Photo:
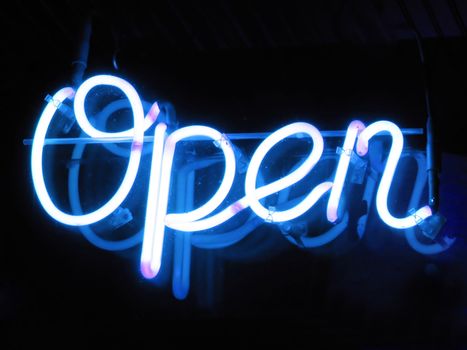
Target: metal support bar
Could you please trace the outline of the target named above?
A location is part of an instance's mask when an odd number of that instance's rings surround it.
[[[134,140],[130,137],[123,137],[115,138],[117,137],[100,138],[79,137],[75,138],[46,138],[44,145],[92,144],[107,143],[130,143]],[[225,135],[231,140],[257,140],[264,139],[272,133],[262,132],[264,133],[231,133]],[[324,138],[329,137],[345,137],[346,131],[344,130],[333,130],[329,131],[321,131],[321,133]],[[424,133],[423,128],[408,128],[402,129],[402,133],[409,136],[414,135],[423,135]],[[154,142],[154,136],[144,136],[144,142]],[[23,145],[32,145],[32,139],[23,139]],[[193,137],[186,141],[207,140],[204,138]]]

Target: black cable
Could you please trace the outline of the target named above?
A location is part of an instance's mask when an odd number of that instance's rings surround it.
[[[90,40],[92,29],[92,22],[91,15],[88,15],[84,18],[83,23],[82,30],[80,34],[78,50],[77,49],[76,55],[72,62],[72,68],[73,70],[71,79],[73,87],[76,88],[82,83],[84,73],[87,67],[88,57],[89,56]]]
[[[438,210],[439,206],[439,177],[438,158],[436,152],[435,141],[435,137],[433,125],[433,120],[431,104],[431,93],[429,88],[430,84],[425,54],[423,47],[421,35],[416,26],[403,0],[398,0],[398,5],[407,24],[414,34],[417,44],[418,51],[422,68],[424,90],[425,108],[427,116],[426,127],[427,142],[426,147],[428,181],[428,202],[430,207],[435,214]]]

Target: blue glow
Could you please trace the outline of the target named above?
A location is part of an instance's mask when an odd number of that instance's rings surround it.
[[[112,101],[101,110],[95,117],[97,126],[104,129],[108,120],[115,112],[126,109],[131,107],[130,102],[124,99],[120,100]],[[122,147],[115,143],[107,142],[102,142],[111,139],[117,139],[114,137],[110,138],[106,137],[107,138],[91,138],[91,140],[102,140],[101,142],[102,146],[114,154],[121,157],[128,157],[128,147]],[[142,101],[144,109],[148,111],[145,118],[145,132],[151,125],[149,121],[156,120],[159,113],[157,102],[152,105],[146,102]],[[151,148],[143,149],[143,155],[151,152]],[[80,136],[79,140],[86,140],[85,133]],[[128,140],[131,142],[133,138],[129,137]],[[76,142],[77,146],[83,142]],[[147,137],[145,137],[143,142],[146,142]]]
[[[154,162],[151,173],[154,171],[161,174],[156,178],[161,180],[158,186],[155,181],[151,181],[148,202],[142,253],[141,258],[141,270],[146,278],[151,278],[156,276],[160,268],[162,252],[163,241],[165,230],[167,209],[169,193],[173,159],[177,142],[195,136],[202,136],[217,141],[219,146],[223,152],[225,157],[225,170],[223,178],[218,190],[208,201],[198,208],[189,212],[178,214],[172,214],[172,220],[191,224],[193,222],[210,214],[220,205],[227,195],[232,185],[235,175],[235,156],[232,148],[224,136],[216,130],[205,126],[192,126],[178,129],[170,135],[165,142],[162,158],[162,162],[158,168],[160,170],[154,170]],[[153,161],[159,161],[154,157],[160,157],[160,154],[154,155],[155,151],[153,154]],[[149,244],[153,248],[146,248]],[[158,195],[152,195],[158,191]]]
[[[132,137],[134,142],[143,142],[144,131],[148,129],[156,120],[159,113],[158,103],[154,103],[146,117],[144,115],[143,106],[138,94],[131,84],[120,78],[108,75],[99,75],[90,78],[83,82],[77,91],[74,100],[74,105],[75,117],[81,128],[86,134],[93,138],[120,137]],[[112,86],[119,88],[127,96],[133,113],[135,122],[133,128],[119,132],[105,132],[98,130],[91,125],[85,111],[85,98],[93,88],[103,85]]]
[[[86,239],[96,246],[102,249],[112,251],[118,251],[128,249],[141,243],[143,236],[143,231],[142,229],[130,237],[119,241],[107,240],[100,237],[93,231],[89,225],[85,225],[83,226],[78,226],[80,231]],[[69,169],[68,180],[68,186],[69,198],[71,209],[74,214],[82,215],[82,211],[78,185],[79,183],[80,162],[73,162]],[[81,160],[86,144],[78,144],[73,148],[72,159]],[[126,155],[129,153],[126,150]]]
[[[341,221],[326,232],[318,236],[314,237],[303,237],[302,240],[304,247],[309,248],[313,248],[322,246],[329,243],[339,236],[348,226],[349,220],[349,215],[346,211],[343,216]]]
[[[100,84],[112,85],[121,88],[124,93],[129,96],[132,107],[134,121],[132,149],[126,173],[119,188],[111,199],[101,207],[93,212],[81,215],[73,215],[65,213],[56,207],[52,201],[46,188],[43,176],[42,157],[45,137],[49,126],[59,106],[67,98],[71,98],[75,95],[72,88],[64,88],[55,94],[44,110],[39,120],[33,140],[31,160],[31,165],[33,181],[37,196],[43,207],[53,218],[62,223],[75,226],[88,225],[99,221],[111,214],[124,201],[130,190],[136,177],[141,156],[144,132],[143,128],[144,116],[143,110],[138,96],[133,87],[122,79],[107,79],[101,78],[91,80],[91,83],[85,82],[77,91],[76,95],[83,96],[80,91],[82,86],[88,91],[93,87]],[[90,124],[84,112],[84,105],[80,117],[76,116],[78,123],[82,129],[86,128],[88,134],[92,137],[115,136],[115,133],[103,133],[93,128]],[[96,78],[109,76],[97,76]],[[80,97],[84,102],[84,97]]]
[[[446,237],[443,245],[437,242],[433,242],[428,244],[420,242],[416,235],[416,232],[414,228],[410,228],[405,231],[405,235],[408,243],[414,250],[422,254],[428,255],[441,253],[449,248],[455,242],[455,238]],[[417,163],[417,175],[409,204],[409,208],[413,208],[420,202],[425,185],[427,181],[426,162],[425,158],[420,153],[416,153],[414,157]]]
[[[78,227],[83,236],[94,245],[104,250],[115,251],[125,250],[133,247],[141,243],[143,238],[143,228],[128,238],[117,241],[104,239],[94,232],[90,225]],[[74,161],[69,168],[68,184],[69,200],[73,214],[83,215],[78,185],[79,181],[80,161]],[[107,121],[111,115],[117,111],[131,106],[127,100],[116,100],[105,106],[96,116],[96,121],[103,129]],[[112,153],[121,157],[128,157],[129,152],[128,148],[122,148],[115,144],[105,142],[101,145]],[[87,143],[76,142],[71,158],[75,160],[81,160]],[[157,102],[152,105],[142,102],[149,111],[145,120],[155,120],[159,112]],[[148,153],[149,149],[143,150],[143,154]],[[81,140],[85,135],[82,131]]]
[[[189,292],[190,280],[191,252],[191,233],[183,232],[175,235],[174,248],[174,259],[173,274],[172,289],[175,297],[180,300],[185,299]]]
[[[340,157],[333,183],[327,208],[327,219],[331,222],[335,222],[338,218],[338,209],[344,183],[348,171],[350,160],[358,134],[365,128],[364,124],[359,121],[353,121],[348,127],[346,136],[344,141],[343,150]]]
[[[319,235],[302,237],[303,246],[308,248],[321,246],[330,242],[340,235],[349,225],[349,213],[341,203],[342,192],[345,186],[351,155],[355,147],[358,155],[363,156],[368,152],[369,141],[379,133],[389,134],[392,142],[382,176],[377,189],[377,181],[371,177],[367,179],[363,197],[370,207],[376,191],[376,208],[382,221],[391,227],[404,230],[409,246],[423,254],[436,254],[449,248],[456,240],[447,238],[444,245],[434,242],[429,244],[423,243],[416,237],[415,226],[433,214],[428,206],[424,206],[408,216],[399,218],[393,216],[388,207],[388,196],[404,144],[403,133],[393,122],[377,121],[367,127],[360,121],[351,121],[346,132],[331,132],[328,136],[345,137],[333,181],[322,181],[300,198],[288,199],[291,188],[305,178],[323,157],[324,144],[323,135],[314,125],[302,122],[289,124],[271,133],[260,133],[244,136],[245,139],[263,139],[254,152],[246,169],[244,192],[232,204],[222,207],[232,188],[236,174],[236,158],[233,146],[226,135],[210,127],[198,125],[184,127],[167,135],[167,125],[160,122],[155,125],[154,136],[149,136],[153,142],[152,149],[146,148],[145,153],[152,152],[144,227],[130,237],[119,241],[109,241],[98,236],[89,226],[109,216],[125,201],[135,181],[143,152],[144,133],[156,122],[160,111],[157,103],[144,105],[149,111],[145,117],[142,102],[133,86],[124,80],[110,75],[97,75],[86,80],[76,92],[70,87],[60,90],[49,100],[39,119],[32,143],[31,166],[34,187],[38,198],[45,211],[54,219],[67,225],[78,226],[85,237],[93,244],[103,249],[112,250],[128,249],[142,242],[140,264],[141,272],[145,278],[154,278],[161,268],[166,227],[175,230],[172,288],[175,296],[181,300],[187,296],[190,285],[191,246],[209,249],[223,248],[239,241],[263,222],[282,223],[302,217],[329,191],[326,213],[328,221],[335,224]],[[75,117],[84,137],[79,138],[73,150],[72,159],[81,159],[87,143],[102,142],[107,150],[121,157],[129,157],[125,175],[114,195],[101,207],[90,213],[83,213],[78,187],[80,166],[79,162],[70,167],[68,175],[68,189],[72,213],[66,213],[55,206],[45,185],[42,160],[48,130],[58,109],[67,99],[74,100]],[[185,199],[178,204],[176,213],[167,213],[173,170],[173,162],[177,143],[181,141],[197,141],[211,139],[222,154],[217,160],[203,160],[187,168],[184,176],[176,185],[177,194]],[[263,184],[260,169],[264,160],[280,142],[291,137],[302,139],[307,142],[311,139],[313,146],[309,154],[286,175],[268,184]],[[219,186],[210,199],[194,209],[195,173],[196,168],[220,162],[226,165]],[[117,87],[127,98],[109,103],[98,115],[95,128],[84,111],[86,99],[91,90],[101,85]],[[133,116],[133,128],[117,132],[102,131],[110,115],[122,108],[130,108]],[[426,181],[425,157],[418,153],[415,157],[418,167],[417,176],[408,209],[419,204]],[[205,233],[191,234],[217,227],[250,207],[250,215],[241,226],[220,234]],[[272,207],[264,207],[260,200],[280,192],[278,204],[287,204],[287,209],[279,211]],[[369,214],[359,217],[357,228],[358,235],[362,238]],[[131,152],[111,143],[118,139],[132,142]],[[58,139],[49,144],[67,144]]]
[[[324,146],[322,137],[318,130],[310,124],[306,123],[293,123],[278,130],[265,139],[258,147],[252,157],[246,174],[245,185],[245,190],[247,201],[253,211],[260,217],[270,222],[282,222],[291,220],[301,215],[311,208],[323,194],[331,188],[332,182],[326,182],[319,185],[314,189],[298,204],[294,207],[283,211],[276,211],[263,207],[259,200],[271,194],[276,193],[295,184],[306,176],[313,168],[319,160],[322,154]],[[260,188],[256,188],[256,180],[261,163],[271,148],[284,139],[295,134],[306,134],[312,138],[313,142],[313,148],[311,153],[299,167],[284,177]]]
[[[141,273],[147,278],[152,278],[159,272],[162,253],[163,233],[156,236],[156,220],[158,213],[158,206],[160,191],[160,182],[162,166],[163,150],[163,146],[165,138],[165,134],[167,126],[163,122],[157,125],[155,132],[155,140],[153,147],[152,159],[148,193],[142,250],[141,257]],[[157,265],[150,266],[152,261],[156,261]]]
[[[432,215],[431,210],[429,206],[425,206],[419,209],[412,215],[402,218],[397,218],[391,215],[387,206],[387,199],[395,171],[403,149],[403,136],[401,131],[394,123],[387,121],[379,121],[370,125],[359,135],[357,145],[357,153],[362,156],[368,152],[368,143],[371,138],[377,134],[383,132],[388,132],[392,138],[392,143],[389,154],[376,196],[376,203],[378,212],[382,220],[389,226],[400,229],[405,229],[417,225],[420,220],[423,220]]]

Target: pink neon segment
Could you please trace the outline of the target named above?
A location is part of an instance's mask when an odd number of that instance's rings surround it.
[[[350,162],[356,139],[365,128],[365,126],[361,121],[355,120],[349,124],[345,138],[342,150],[337,167],[334,179],[331,193],[329,198],[327,212],[327,220],[334,223],[338,218],[338,209]]]
[[[417,211],[417,215],[421,217],[428,217],[432,215],[433,215],[431,208],[427,205],[421,208]]]
[[[132,144],[131,149],[132,152],[136,151],[139,152],[141,151],[143,147],[143,143],[138,141],[134,141]]]
[[[365,126],[361,121],[357,120],[353,120],[349,125],[348,129],[349,128],[355,128],[361,132],[362,131],[365,129]]]
[[[151,122],[151,124],[156,121],[157,118],[160,112],[160,110],[158,106],[157,102],[154,102],[149,111],[147,115],[147,117]]]
[[[236,201],[230,208],[230,209],[233,214],[237,214],[238,213],[244,209],[246,209],[245,208],[240,201]]]
[[[363,156],[367,154],[368,150],[368,141],[359,139],[357,142],[356,147],[357,153],[359,156]]]
[[[328,207],[328,211],[327,218],[329,222],[335,222],[337,219],[338,218],[337,213],[337,206],[335,205],[333,205]]]
[[[146,261],[140,263],[140,270],[143,276],[147,279],[151,279],[153,278],[157,275],[158,271],[154,271],[151,269],[151,265],[150,262],[144,262]]]

